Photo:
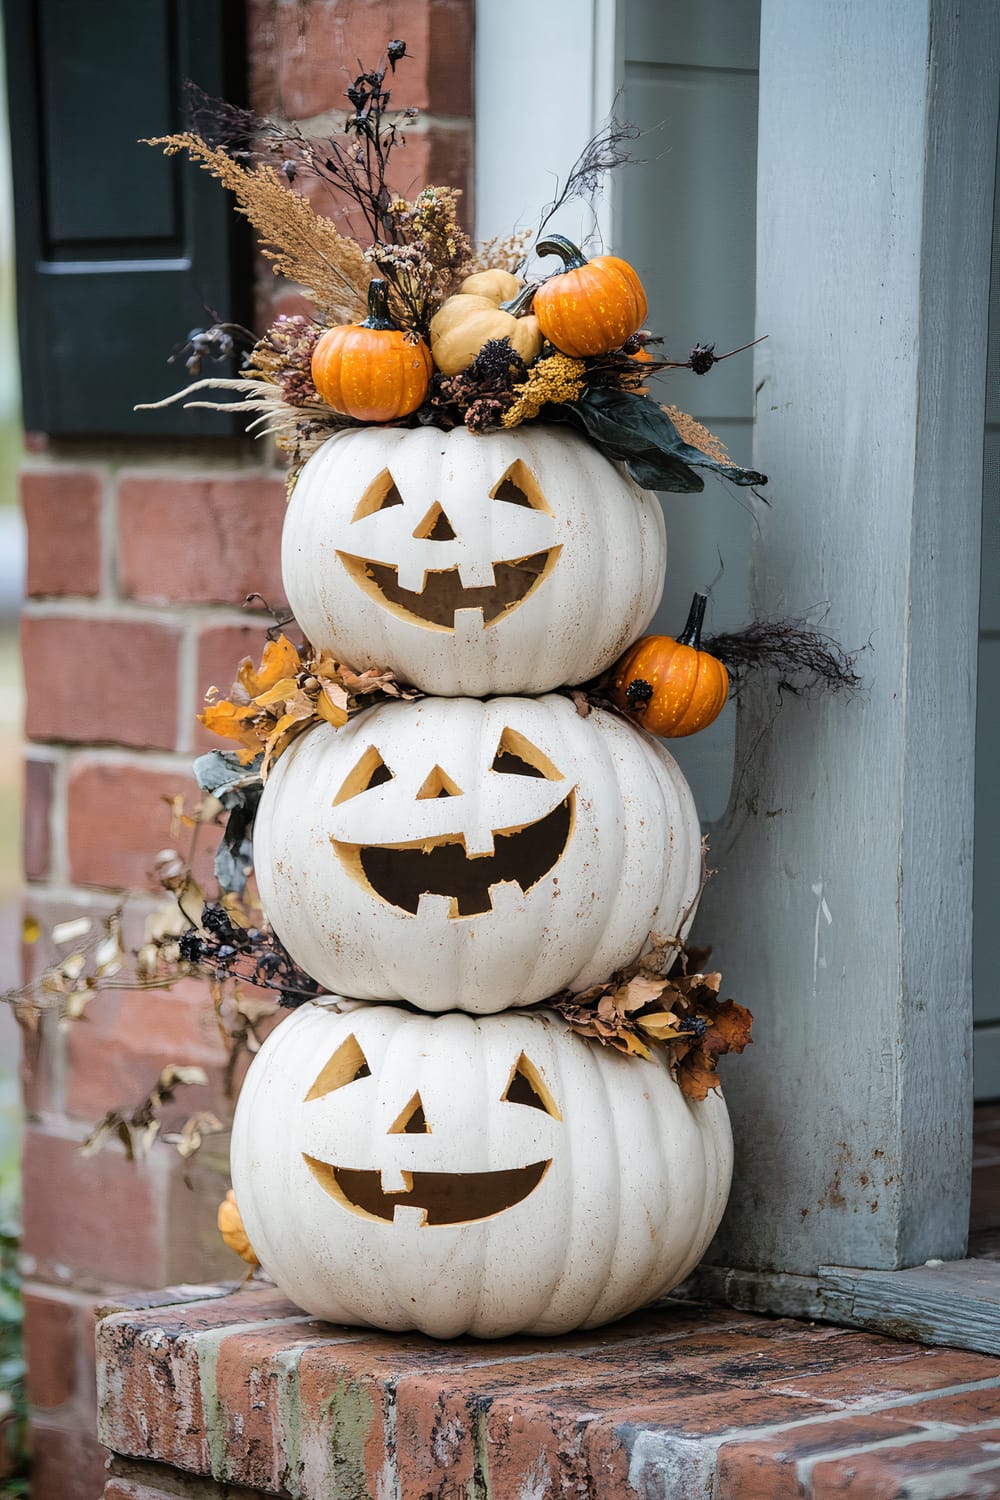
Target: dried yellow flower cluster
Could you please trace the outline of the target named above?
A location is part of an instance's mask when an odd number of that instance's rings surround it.
[[[662,408],[673,423],[683,441],[698,449],[718,462],[731,467],[734,463],[724,443],[694,418],[672,405]]]
[[[529,371],[526,381],[516,387],[517,397],[505,413],[501,422],[504,428],[514,428],[522,422],[536,417],[543,406],[548,403],[574,402],[583,394],[585,367],[583,362],[557,352],[539,360]]]

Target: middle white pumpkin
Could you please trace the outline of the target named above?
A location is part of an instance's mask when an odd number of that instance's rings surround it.
[[[550,427],[520,427],[515,432],[475,435],[464,428],[368,428],[336,434],[307,461],[291,495],[281,542],[283,578],[292,613],[313,645],[356,667],[389,666],[402,679],[436,695],[481,697],[496,692],[537,693],[595,676],[642,634],[660,600],[665,566],[665,530],[659,502],[579,435]]]
[[[701,878],[700,829],[690,788],[665,747],[628,723],[598,709],[581,718],[569,698],[552,694],[541,698],[437,699],[382,704],[356,716],[340,731],[321,723],[296,740],[274,767],[264,790],[254,829],[255,868],[264,910],[281,940],[304,970],[332,991],[361,999],[404,1000],[430,1011],[462,1010],[479,1015],[540,1001],[567,987],[582,989],[636,958],[651,930],[669,936],[691,920]]]

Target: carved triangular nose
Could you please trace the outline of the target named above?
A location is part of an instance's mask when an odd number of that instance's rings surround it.
[[[431,1133],[424,1112],[419,1092],[414,1092],[408,1103],[390,1126],[387,1133],[393,1134],[410,1133]]]
[[[450,541],[456,539],[456,534],[447,516],[439,502],[435,502],[411,534],[417,539],[440,541]]]
[[[447,775],[439,766],[435,764],[415,796],[417,800],[424,800],[463,795],[462,790],[452,778]]]

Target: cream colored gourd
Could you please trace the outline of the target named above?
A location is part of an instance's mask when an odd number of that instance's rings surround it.
[[[687,1275],[703,1254],[723,1213],[731,1174],[732,1146],[726,1107],[717,1093],[698,1103],[685,1098],[661,1062],[629,1059],[579,1038],[550,1012],[476,1018],[459,1014],[430,1018],[395,1007],[331,1001],[305,1004],[273,1032],[251,1066],[239,1098],[232,1138],[232,1175],[246,1230],[264,1268],[284,1294],[316,1318],[398,1332],[415,1328],[440,1339],[466,1334],[490,1338],[521,1332],[548,1335],[604,1324],[667,1292]]]
[[[253,831],[256,877],[266,916],[295,960],[327,989],[364,1000],[404,1000],[428,1011],[462,1010],[479,1014],[535,1003],[568,986],[580,990],[636,958],[651,930],[667,937],[692,920],[701,878],[700,828],[690,789],[666,748],[615,715],[596,710],[581,718],[569,697],[552,695],[540,698],[438,699],[386,703],[356,715],[340,731],[321,723],[296,740],[269,773]]]
[[[647,627],[661,595],[666,556],[664,525],[657,496],[640,488],[581,436],[532,423],[509,433],[476,435],[461,427],[447,433],[431,427],[350,430],[333,436],[308,460],[293,490],[283,527],[282,568],[286,594],[297,621],[314,645],[357,667],[390,665],[400,678],[433,693],[451,696],[538,692],[587,680],[611,664]]]
[[[543,337],[536,318],[530,314],[518,317],[503,309],[499,304],[515,299],[522,288],[522,283],[510,273],[500,270],[490,270],[467,277],[458,293],[448,298],[431,321],[430,330],[431,353],[437,368],[446,375],[458,374],[470,366],[486,342],[506,337],[526,365],[530,365],[540,353]]]

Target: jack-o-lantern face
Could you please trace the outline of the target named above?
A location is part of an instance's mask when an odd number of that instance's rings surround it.
[[[356,800],[356,805],[337,824],[348,834],[365,829],[369,836],[364,842],[333,835],[333,844],[348,874],[384,902],[415,914],[423,897],[445,897],[450,918],[474,916],[492,910],[493,887],[512,882],[525,894],[558,863],[573,833],[575,792],[548,757],[522,734],[505,725],[487,776],[487,786],[478,788],[478,803],[487,820],[466,823],[468,802],[460,785],[436,762],[415,792],[412,808],[399,805],[408,793],[394,786],[396,776],[374,743],[368,746],[349,773],[334,800],[335,807]],[[394,806],[408,829],[408,837],[390,842],[371,842],[371,827],[386,827],[385,812],[391,816]],[[511,806],[513,788],[504,781],[512,777],[542,780],[542,787],[516,786],[516,817]]]
[[[549,1334],[608,1321],[663,1293],[685,1276],[710,1240],[725,1202],[732,1153],[724,1105],[716,1093],[697,1105],[685,1099],[665,1067],[586,1042],[549,1011],[510,1011],[480,1019],[458,1011],[432,1017],[404,1008],[330,999],[303,1005],[275,1029],[252,1062],[238,1100],[232,1138],[233,1183],[247,1233],[263,1266],[284,1294],[316,1317],[395,1330],[418,1328],[438,1338],[470,1333],[492,1338],[524,1329]]]
[[[339,559],[356,585],[390,611],[425,629],[453,631],[458,611],[479,611],[486,629],[518,607],[543,582],[556,564],[561,547],[554,544],[553,514],[531,470],[518,458],[485,493],[479,491],[480,475],[449,487],[444,505],[425,481],[417,487],[414,504],[405,500],[400,485],[388,467],[375,477],[359,501],[352,518],[350,535],[353,551],[338,551]],[[483,554],[482,537],[489,537],[492,557]],[[421,512],[411,531],[415,511]]]
[[[499,692],[532,693],[590,678],[618,657],[650,621],[662,588],[665,547],[660,503],[575,433],[532,425],[509,433],[477,435],[462,427],[446,433],[432,427],[361,429],[336,434],[309,458],[294,486],[282,531],[282,575],[290,607],[312,644],[358,667],[390,664],[400,678],[436,695],[482,697]]]
[[[567,986],[583,989],[637,956],[650,931],[674,934],[694,913],[701,869],[700,830],[690,792],[669,752],[636,728],[599,709],[582,718],[567,697],[440,699],[385,703],[355,716],[341,730],[320,723],[296,740],[270,772],[254,825],[255,872],[270,923],[298,963],[331,991],[365,999],[401,999],[433,1011],[461,1009],[481,1014],[536,1002]]]
[[[521,1202],[535,1190],[552,1164],[551,1156],[521,1166],[474,1172],[410,1168],[365,1168],[322,1160],[303,1151],[303,1158],[315,1180],[342,1208],[367,1219],[386,1223],[403,1222],[408,1214],[419,1227],[463,1225],[494,1217]],[[334,1051],[305,1096],[305,1103],[328,1098],[335,1091],[350,1088],[356,1091],[373,1074],[358,1040],[353,1033]],[[541,1073],[522,1051],[512,1064],[500,1102],[542,1110],[554,1120],[562,1118]],[[386,1136],[434,1134],[419,1091],[415,1090],[386,1128]]]

